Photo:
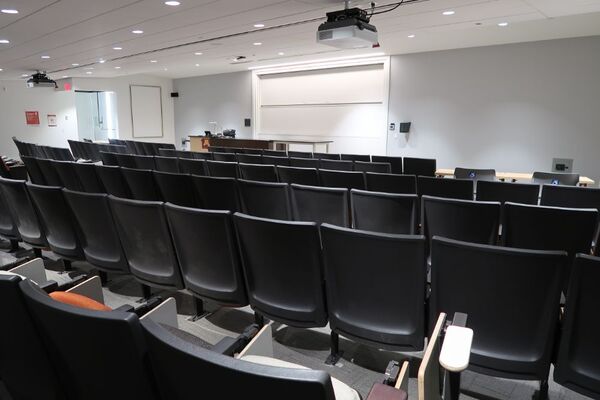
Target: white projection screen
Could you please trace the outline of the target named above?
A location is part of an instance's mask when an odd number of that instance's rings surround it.
[[[132,131],[133,137],[141,138],[148,137],[163,137],[162,95],[160,86],[130,85],[132,125]]]

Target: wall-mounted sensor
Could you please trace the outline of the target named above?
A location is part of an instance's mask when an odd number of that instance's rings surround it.
[[[400,122],[399,131],[402,133],[407,133],[410,131],[411,123],[412,122],[402,122],[401,124]]]
[[[389,126],[389,131],[395,131],[396,128],[396,124],[394,123],[390,123]]]

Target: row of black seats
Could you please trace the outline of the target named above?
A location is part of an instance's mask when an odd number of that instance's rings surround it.
[[[388,173],[392,173],[393,169],[389,162],[371,162],[340,160],[295,158],[243,154],[223,153],[194,153],[199,155],[195,159],[205,159],[209,161],[215,161],[233,163],[241,163],[254,165],[287,166],[305,168],[314,168],[345,171],[354,171]],[[174,157],[154,157],[154,161],[148,156],[127,155],[106,153],[102,155],[102,160],[104,165],[115,165],[127,167],[135,167],[149,169],[169,169],[169,172],[179,172],[180,168],[178,158]],[[187,157],[183,160],[189,160]]]
[[[69,146],[74,158],[78,160],[86,160],[94,162],[101,161],[101,152],[107,152],[123,154],[129,153],[126,146],[109,144],[88,142],[89,141],[82,141],[68,140]],[[26,156],[28,154],[21,154]]]
[[[128,154],[140,155],[155,156],[160,155],[160,150],[162,149],[172,151],[176,149],[174,144],[164,143],[144,142],[131,140],[109,139],[109,144],[114,145],[125,146]]]
[[[237,306],[249,303],[257,313],[279,322],[298,327],[321,327],[329,323],[332,330],[332,357],[338,356],[338,335],[380,348],[422,350],[429,324],[438,313],[468,312],[470,328],[477,332],[473,344],[470,368],[482,373],[516,379],[540,380],[544,390],[553,356],[555,342],[562,340],[554,378],[580,390],[596,391],[600,374],[595,361],[600,354],[594,334],[599,322],[593,316],[600,300],[592,281],[598,278],[600,260],[587,256],[577,256],[567,296],[567,316],[563,319],[562,337],[558,336],[560,296],[571,259],[566,252],[514,249],[462,242],[436,237],[431,241],[431,296],[426,309],[426,239],[422,236],[393,235],[361,231],[310,222],[293,222],[261,218],[221,211],[191,209],[158,202],[143,202],[32,185],[2,181],[2,187],[8,199],[11,186],[31,195],[40,215],[50,248],[59,254],[67,247],[80,248],[89,262],[103,269],[119,260],[123,269],[144,284],[159,288],[180,289],[184,287],[200,298]]]
[[[49,159],[67,161],[73,161],[74,159],[71,153],[68,149],[49,146],[38,145],[36,144],[19,141],[16,137],[12,137],[13,141],[17,147],[20,155]]]

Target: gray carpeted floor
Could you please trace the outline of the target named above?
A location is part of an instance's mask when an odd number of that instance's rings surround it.
[[[340,347],[343,352],[343,358],[334,366],[325,365],[325,361],[329,353],[329,331],[328,327],[316,329],[298,329],[275,323],[273,327],[274,347],[275,356],[284,360],[303,365],[310,368],[323,370],[355,388],[365,399],[373,383],[383,379],[383,372],[389,360],[402,360],[420,356],[420,353],[399,353],[379,350],[341,338]],[[156,293],[164,298],[175,297],[177,302],[179,328],[197,336],[208,343],[215,344],[225,336],[235,337],[254,321],[252,310],[248,307],[240,309],[218,308],[213,304],[206,304],[206,309],[215,312],[206,318],[192,322],[188,318],[196,313],[193,299],[188,293],[163,291]],[[509,399],[530,399],[537,387],[537,383],[494,378],[467,371],[462,374],[461,389],[502,400]],[[134,304],[142,297],[141,286],[132,277],[111,275],[108,285],[104,289],[105,303],[113,308],[126,304]],[[551,380],[549,396],[551,400],[584,399],[586,398],[556,384]],[[409,399],[417,399],[417,387],[416,378],[411,378],[409,384]],[[50,278],[61,281],[68,278],[63,275],[49,271]],[[84,263],[75,265],[78,269],[90,269]],[[414,362],[411,368],[418,369],[418,363]],[[460,398],[471,399],[465,393]]]

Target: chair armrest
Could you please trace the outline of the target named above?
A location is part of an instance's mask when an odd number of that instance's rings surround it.
[[[262,356],[267,357],[273,357],[273,353],[272,332],[271,324],[270,323],[263,326],[258,333],[254,335],[254,336],[248,345],[235,357],[237,358],[241,358],[245,356],[252,355]]]
[[[58,284],[56,281],[50,280],[51,281],[47,281],[38,285],[40,289],[49,294],[57,290],[58,290]]]
[[[473,336],[473,329],[452,325],[447,328],[441,350],[439,360],[442,367],[451,372],[460,372],[466,369],[469,364],[471,348]]]
[[[159,305],[150,311],[140,318],[140,320],[149,319],[155,322],[164,324],[170,326],[174,328],[178,328],[176,302],[174,298],[170,297]]]
[[[408,400],[408,394],[404,390],[400,390],[380,383],[375,383],[371,389],[368,396],[366,400]]]
[[[238,337],[234,338],[230,337],[226,337],[221,340],[215,345],[213,346],[212,350],[221,354],[232,356],[244,350],[252,340],[258,333],[260,328],[257,324],[252,324],[245,329]]]
[[[114,309],[113,310],[113,311],[124,312],[134,312],[134,307],[126,304]]]
[[[100,303],[104,304],[104,300],[102,288],[101,279],[97,275],[71,288],[66,292],[78,294],[92,299]]]

